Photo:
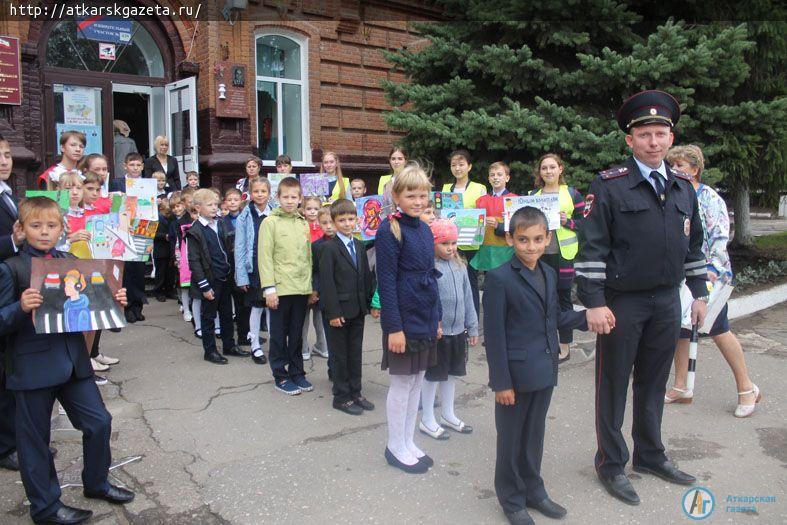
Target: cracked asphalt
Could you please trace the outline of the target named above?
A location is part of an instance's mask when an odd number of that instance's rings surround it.
[[[376,410],[354,418],[332,409],[325,360],[315,356],[306,366],[316,391],[289,398],[273,390],[269,366],[254,365],[250,359],[231,358],[229,366],[213,366],[202,361],[201,345],[178,313],[174,302],[150,304],[145,310],[148,321],[102,337],[103,352],[122,359],[108,375],[111,384],[100,387],[113,418],[112,448],[114,460],[139,455],[143,458],[112,470],[113,478],[138,492],[134,502],[122,508],[82,498],[80,486],[63,489],[63,502],[95,510],[94,523],[151,524],[366,523],[505,523],[493,492],[494,447],[493,396],[486,385],[487,373],[482,346],[471,349],[468,373],[457,388],[457,414],[476,428],[471,436],[453,434],[446,443],[418,434],[418,444],[437,461],[427,475],[410,476],[388,467],[384,460],[386,374],[380,371],[381,343],[379,323],[368,318],[364,359],[364,394],[377,405]],[[744,346],[751,374],[765,396],[754,417],[740,421],[731,416],[737,400],[732,375],[711,341],[701,341],[694,404],[666,407],[662,432],[671,458],[714,493],[716,507],[708,521],[716,523],[787,523],[785,492],[787,460],[787,429],[784,402],[787,366],[787,303],[732,323]],[[643,501],[639,507],[627,507],[608,496],[596,480],[592,460],[595,449],[592,358],[593,336],[577,332],[571,360],[562,367],[549,414],[542,472],[550,495],[570,511],[564,523],[658,524],[690,522],[679,505],[686,488],[634,473],[629,474]],[[59,452],[55,465],[64,477],[79,480],[81,436],[55,411],[52,439]],[[28,523],[27,506],[18,474],[0,470],[0,523]],[[728,512],[729,496],[775,496],[775,502],[759,503],[744,513]],[[538,524],[551,521],[533,511]],[[629,413],[623,429],[631,428]]]

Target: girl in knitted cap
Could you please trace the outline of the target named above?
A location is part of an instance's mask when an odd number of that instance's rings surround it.
[[[438,342],[437,364],[427,369],[421,395],[423,410],[419,430],[423,433],[439,440],[449,439],[443,426],[463,434],[470,434],[473,428],[457,417],[454,412],[456,378],[466,375],[466,364],[468,356],[468,345],[475,346],[478,340],[478,320],[473,301],[472,291],[464,262],[459,256],[457,246],[458,232],[455,224],[447,220],[435,220],[430,226],[434,239],[436,268],[442,275],[438,279],[438,290],[443,313],[440,328],[441,337]],[[441,425],[435,420],[434,405],[438,384],[440,388],[441,410]]]

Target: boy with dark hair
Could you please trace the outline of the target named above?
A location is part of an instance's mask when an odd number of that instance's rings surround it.
[[[495,488],[498,499],[510,523],[514,525],[534,524],[525,507],[535,508],[548,517],[559,518],[565,516],[566,510],[548,497],[540,471],[542,458],[546,415],[557,379],[559,350],[557,329],[565,327],[587,330],[586,312],[561,311],[557,291],[557,275],[553,269],[539,260],[551,239],[546,216],[537,208],[525,207],[516,211],[511,220],[506,239],[515,252],[510,260],[486,274],[483,302],[485,342],[491,388],[495,393],[495,421],[497,432],[497,452],[495,474]]]
[[[7,337],[7,353],[6,388],[13,392],[15,400],[16,433],[21,477],[30,506],[31,517],[37,523],[81,523],[92,515],[91,511],[66,506],[60,501],[61,491],[49,445],[51,416],[55,398],[61,403],[74,427],[83,432],[84,466],[82,476],[85,497],[103,499],[111,503],[122,504],[133,500],[134,492],[109,484],[111,416],[105,407],[93,378],[93,372],[82,332],[51,334],[36,334],[31,312],[43,304],[41,292],[30,287],[32,257],[73,258],[70,254],[57,251],[55,246],[64,229],[59,204],[45,197],[32,197],[19,205],[19,226],[24,232],[26,241],[17,255],[0,264],[0,336]],[[125,289],[119,289],[114,299],[123,306],[126,301]]]
[[[258,245],[258,261],[261,284],[269,311],[269,330],[270,340],[269,361],[275,380],[275,389],[287,395],[295,395],[313,390],[313,386],[305,377],[302,352],[302,331],[307,305],[315,296],[312,284],[312,255],[308,223],[297,210],[302,197],[300,183],[293,177],[286,177],[279,183],[277,195],[280,207],[273,210],[269,217],[261,223]]]
[[[224,224],[216,219],[219,203],[219,196],[212,189],[200,189],[194,193],[194,203],[199,216],[185,235],[188,246],[188,261],[191,272],[191,293],[201,293],[202,297],[201,313],[202,341],[205,360],[214,364],[227,364],[227,359],[218,353],[215,342],[215,318],[218,311],[221,329],[222,349],[224,355],[246,357],[250,355],[235,344],[230,280],[231,266],[225,240]]]
[[[347,199],[340,199],[331,204],[331,217],[336,229],[336,236],[322,245],[319,254],[320,298],[329,326],[327,335],[333,384],[333,408],[352,415],[359,415],[365,410],[372,410],[375,406],[361,395],[362,350],[364,322],[375,288],[373,275],[370,269],[363,244],[352,236],[357,222],[356,204]]]
[[[231,268],[228,281],[234,307],[237,335],[237,342],[239,346],[246,346],[252,344],[246,335],[249,331],[249,322],[251,307],[245,304],[246,291],[238,287],[235,277],[235,269],[236,265],[235,252],[236,222],[241,211],[243,203],[243,193],[235,187],[226,190],[224,196],[224,203],[227,209],[227,214],[220,219],[224,227],[224,243],[226,247]]]

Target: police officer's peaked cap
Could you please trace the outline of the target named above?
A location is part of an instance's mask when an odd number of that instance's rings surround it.
[[[665,92],[657,90],[646,90],[632,96],[623,103],[617,114],[617,121],[621,129],[627,133],[634,127],[649,124],[664,124],[673,127],[677,124],[681,114],[680,107],[677,100],[671,95]]]

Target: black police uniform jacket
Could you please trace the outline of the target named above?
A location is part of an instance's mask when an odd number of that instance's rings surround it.
[[[586,198],[585,217],[581,227],[579,252],[575,264],[579,298],[587,308],[597,307],[606,305],[605,289],[621,292],[646,291],[661,287],[679,286],[684,277],[694,297],[706,296],[706,261],[702,251],[703,233],[696,193],[687,175],[666,167],[668,179],[665,185],[665,199],[662,205],[651,184],[643,176],[634,159],[630,157],[624,165],[604,171],[592,182]]]

